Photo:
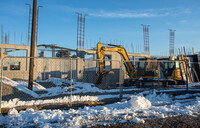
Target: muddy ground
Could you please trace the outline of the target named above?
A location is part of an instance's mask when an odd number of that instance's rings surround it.
[[[200,128],[200,115],[196,117],[192,116],[185,115],[181,115],[179,116],[173,117],[169,117],[161,119],[147,119],[144,124],[142,123],[137,124],[133,123],[126,123],[115,124],[99,125],[91,127],[93,128]]]

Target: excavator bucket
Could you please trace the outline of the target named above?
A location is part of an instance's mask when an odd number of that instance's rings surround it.
[[[112,71],[104,71],[100,73],[97,73],[97,77],[95,78],[97,78],[96,82],[97,86],[99,84],[101,84],[103,77],[105,77],[110,74],[114,74],[114,72]]]

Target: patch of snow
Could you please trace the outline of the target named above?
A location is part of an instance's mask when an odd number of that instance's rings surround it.
[[[155,93],[151,94],[151,93],[145,97],[141,94],[132,96],[129,101],[119,102],[103,106],[84,107],[84,108],[64,110],[46,110],[36,111],[32,109],[29,109],[25,111],[20,111],[19,113],[12,109],[12,114],[8,114],[7,116],[2,117],[3,122],[5,127],[73,127],[92,126],[98,124],[104,124],[120,122],[123,123],[127,122],[140,123],[144,123],[145,119],[152,118],[161,118],[170,117],[182,114],[193,115],[200,115],[199,111],[200,109],[200,98],[196,97],[193,102],[187,103],[176,102],[171,104],[168,104],[160,106],[155,106],[154,103],[160,102],[162,97],[169,101],[170,97],[165,96],[161,95],[155,96]],[[147,97],[151,97],[152,100],[148,100]]]
[[[169,85],[169,87],[180,88],[185,88],[186,90],[187,85]],[[193,83],[189,83],[188,86],[190,88],[197,86],[199,86],[200,84],[200,82],[197,82]]]
[[[3,81],[2,82],[9,85],[16,86],[18,83],[4,76],[3,79]]]
[[[59,85],[68,84],[70,83],[70,80],[58,78],[49,78],[51,79],[43,80],[37,80],[37,82],[52,82],[58,86],[56,87],[51,87],[51,88],[36,90],[39,91],[44,91],[44,90],[48,92],[49,93],[41,94],[40,93],[39,97],[43,97],[54,96],[61,94],[70,94],[70,89],[69,85],[68,87],[63,87]],[[102,93],[119,92],[119,89],[115,89],[105,90],[100,89],[96,87],[95,86],[95,85],[91,83],[78,82],[74,82],[72,83],[72,87],[73,89],[72,94],[89,93],[96,93],[94,92]],[[138,92],[138,90],[141,91],[145,89],[137,88],[130,88],[128,89],[123,89],[123,91],[132,91],[137,90]]]
[[[46,89],[46,88],[35,82],[33,84],[33,90],[36,91],[42,89]],[[18,80],[14,82],[17,82],[17,85],[22,85],[26,87],[28,87],[28,82],[23,80]]]
[[[70,83],[70,80],[67,79],[55,78],[52,77],[46,80],[36,80],[36,82],[51,82],[58,86],[62,85],[63,84]],[[72,81],[73,83],[73,80]]]
[[[32,96],[32,97],[37,98],[40,96],[34,92],[30,90],[26,87],[22,85],[18,85],[14,87],[21,91]]]
[[[70,103],[71,101],[70,102],[70,98],[69,96],[67,97],[54,99],[44,100],[37,100],[25,101],[21,101],[17,98],[7,101],[2,101],[2,108],[11,108],[19,106],[24,106],[39,105],[51,103],[53,104],[54,103]],[[72,102],[75,101],[97,101],[99,100],[97,96],[72,96]]]
[[[14,115],[18,114],[18,112],[15,108],[13,108],[9,110],[8,115],[13,115],[16,114]]]
[[[130,121],[130,122],[137,123],[145,123],[145,120],[144,119],[136,118],[138,117],[135,118],[131,120]]]
[[[196,93],[192,94],[188,94],[175,96],[175,99],[184,99],[193,97],[200,96],[200,93]]]
[[[130,104],[131,108],[136,109],[146,109],[150,107],[151,107],[151,102],[147,99],[145,97],[139,96],[135,95],[137,96],[131,96],[131,99],[127,102]]]
[[[161,105],[168,104],[172,103],[172,99],[168,94],[164,93],[162,93],[158,95],[155,93],[158,91],[154,90],[153,93],[154,94],[149,94],[146,96],[145,96],[150,102],[151,100],[152,105]]]
[[[28,83],[27,86],[22,85],[24,84],[19,84],[19,83],[10,79],[6,77],[3,77],[3,83],[10,85],[14,87],[20,91],[24,92],[25,93],[30,95],[35,98],[38,98],[38,95],[34,92],[30,90],[26,87],[28,87]]]

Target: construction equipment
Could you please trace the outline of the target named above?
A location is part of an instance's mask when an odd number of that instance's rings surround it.
[[[167,61],[160,62],[160,68],[163,74],[163,78],[169,80],[170,80],[175,84],[182,84],[184,83],[182,79],[182,76],[180,68],[180,61],[178,60],[169,61],[171,60]]]
[[[104,52],[107,51],[114,51],[118,53],[122,56],[124,60],[124,64],[129,77],[130,77],[131,81],[134,81],[142,77],[143,78],[151,78],[149,79],[159,78],[159,70],[156,62],[152,63],[151,60],[153,59],[149,58],[139,63],[138,62],[137,70],[134,66],[130,60],[126,51],[125,48],[120,45],[107,44],[112,47],[103,47],[100,42],[97,45],[97,59],[99,59],[99,71],[97,74],[97,79],[96,84],[100,84],[103,78],[104,77],[111,73],[114,73],[111,71],[105,71],[105,56]],[[155,60],[154,58],[153,60]]]
[[[100,42],[97,45],[97,57],[99,64],[99,72],[97,73],[97,77],[96,84],[100,84],[103,78],[109,74],[114,73],[111,71],[106,71],[105,68],[105,51],[113,51],[119,53],[122,57],[123,58],[125,67],[129,77],[128,81],[133,83],[137,83],[137,81],[141,81],[141,77],[142,78],[142,82],[148,82],[156,80],[156,78],[160,78],[160,64],[158,63],[156,58],[148,58],[140,59],[140,61],[134,66],[130,60],[126,51],[125,48],[120,45],[107,44],[109,47],[102,46]],[[165,72],[164,71],[164,76],[168,76],[168,80],[169,77],[174,80],[182,80],[181,74],[180,73],[180,69],[175,67],[171,68],[171,70],[169,70],[169,64],[167,67],[166,65],[170,63],[164,63],[163,68]],[[163,80],[163,82],[166,82],[167,80]]]
[[[109,44],[107,45],[114,46],[116,47],[102,47],[101,43],[99,42],[97,45],[97,59],[99,59],[99,71],[97,75],[97,79],[96,84],[100,84],[102,80],[102,78],[113,72],[109,71],[105,71],[105,56],[104,51],[113,51],[118,52],[121,56],[122,54],[123,59],[126,61],[125,64],[128,74],[131,79],[134,79],[135,77],[135,69],[130,61],[130,60],[125,49],[120,45],[115,45]]]

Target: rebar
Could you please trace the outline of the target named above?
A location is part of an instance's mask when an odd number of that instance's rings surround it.
[[[174,56],[174,38],[175,34],[174,34],[176,30],[169,29],[169,35],[170,33],[169,41],[170,45],[169,50],[169,54],[170,56]]]
[[[29,8],[29,16],[28,29],[28,38],[27,45],[29,45],[30,39],[30,32],[31,18],[31,4],[26,3],[27,6],[28,4]]]

